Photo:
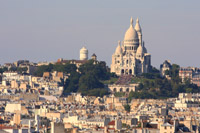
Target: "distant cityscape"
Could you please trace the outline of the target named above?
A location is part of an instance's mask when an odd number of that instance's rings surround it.
[[[200,133],[200,68],[195,67],[182,67],[175,63],[171,63],[171,61],[167,59],[162,62],[159,69],[151,65],[151,55],[147,50],[148,44],[145,44],[143,37],[142,29],[138,17],[134,26],[133,18],[131,18],[129,27],[125,33],[124,40],[118,42],[117,46],[112,56],[107,58],[112,59],[111,66],[107,66],[106,62],[98,60],[98,56],[94,52],[91,57],[88,57],[89,50],[84,45],[80,50],[80,55],[79,59],[65,59],[61,58],[53,62],[40,62],[34,63],[28,60],[20,60],[10,63],[6,63],[0,66],[0,132],[5,133],[80,133],[116,133],[114,132],[124,133]]]

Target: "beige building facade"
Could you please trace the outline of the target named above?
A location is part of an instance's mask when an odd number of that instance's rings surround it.
[[[138,84],[130,84],[120,85],[112,84],[114,85],[110,85],[107,87],[111,90],[110,91],[115,93],[116,92],[127,92],[127,93],[132,91],[135,92],[136,90],[136,86],[137,88]]]

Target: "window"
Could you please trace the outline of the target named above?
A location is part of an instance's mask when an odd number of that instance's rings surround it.
[[[122,68],[121,73],[124,74],[124,69],[123,70]]]
[[[132,74],[132,70],[130,68],[129,73],[130,74]]]

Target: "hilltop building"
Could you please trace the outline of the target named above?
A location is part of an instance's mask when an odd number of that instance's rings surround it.
[[[182,80],[182,82],[185,82],[185,80],[190,80],[191,83],[195,84],[200,87],[200,68],[190,67],[185,67],[187,68],[181,67],[179,70],[179,76]]]
[[[124,38],[124,42],[123,40],[121,44],[120,40],[114,54],[112,56],[111,72],[113,72],[117,74],[118,75],[140,75],[140,74],[149,72],[151,67],[151,56],[148,52],[147,54],[147,49],[145,48],[144,43],[142,37],[142,31],[141,27],[139,23],[139,19],[136,20],[136,24],[134,28],[133,25],[133,19],[131,18],[130,22],[130,26],[126,32]]]
[[[91,57],[92,60],[97,60],[97,57],[95,53],[93,53],[93,55]]]
[[[160,65],[160,74],[162,77],[166,76],[166,73],[164,73],[168,70],[171,70],[172,68],[172,66],[169,60],[165,60],[163,64]]]
[[[83,46],[80,50],[80,56],[79,60],[73,59],[69,60],[65,60],[62,58],[58,59],[56,63],[60,63],[65,64],[66,63],[75,64],[78,69],[81,65],[82,65],[88,62],[88,60],[90,60],[88,57],[88,53],[89,53],[87,48]],[[94,52],[91,56],[91,59],[98,62],[97,59],[97,57],[95,53]]]
[[[80,60],[88,60],[88,50],[84,47],[80,49]]]

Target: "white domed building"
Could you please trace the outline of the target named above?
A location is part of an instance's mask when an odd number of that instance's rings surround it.
[[[83,46],[80,50],[80,60],[88,60],[88,50],[84,47]]]
[[[130,22],[130,26],[128,30],[126,32],[124,38],[124,42],[123,40],[121,44],[120,40],[114,54],[112,56],[111,72],[113,72],[117,74],[118,75],[141,75],[142,73],[146,73],[150,71],[151,67],[151,56],[148,52],[147,54],[147,49],[145,48],[144,43],[142,39],[142,30],[138,19],[136,20],[136,24],[134,28],[133,25],[133,19],[131,18]]]

